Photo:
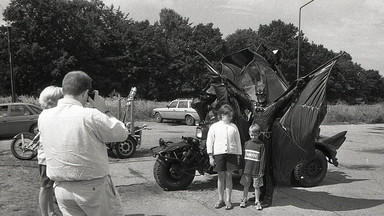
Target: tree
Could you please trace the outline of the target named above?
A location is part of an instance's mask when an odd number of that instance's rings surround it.
[[[163,91],[158,91],[166,93],[161,96],[165,99],[172,99],[176,97],[189,97],[196,96],[204,86],[204,82],[208,81],[208,77],[203,63],[195,51],[196,50],[205,54],[216,55],[224,48],[223,44],[222,35],[218,29],[214,29],[212,24],[202,25],[202,24],[192,27],[193,23],[189,23],[188,18],[183,18],[173,10],[167,9],[162,9],[160,13],[160,18],[159,22],[154,24],[164,32],[165,39],[168,52],[167,70],[165,78],[165,83],[163,83]]]
[[[4,19],[13,22],[15,57],[15,75],[18,94],[35,94],[49,84],[60,85],[63,76],[70,70],[83,70],[90,74],[94,79],[95,88],[102,88],[108,91],[114,88],[110,85],[120,79],[114,64],[107,62],[105,57],[126,55],[126,32],[132,22],[122,13],[106,6],[99,0],[86,1],[82,0],[74,1],[48,0],[35,1],[31,0],[13,0],[4,12]]]
[[[210,79],[202,59],[195,51],[199,51],[221,70],[219,62],[224,56],[250,46],[256,47],[263,43],[272,50],[277,49],[283,52],[281,70],[289,82],[296,80],[297,62],[297,45],[298,29],[292,24],[287,24],[280,20],[273,20],[269,25],[260,25],[257,31],[250,29],[240,29],[223,40],[220,30],[211,23],[205,24],[194,24],[171,9],[162,9],[159,14],[160,19],[152,25],[147,20],[139,22],[133,20],[112,5],[108,7],[100,0],[77,0],[73,1],[53,0],[12,0],[3,13],[5,21],[12,22],[14,57],[15,85],[17,94],[37,95],[47,85],[61,85],[61,81],[65,74],[72,70],[85,70],[93,79],[94,87],[106,96],[113,91],[127,96],[131,87],[136,86],[138,89],[137,96],[145,99],[170,100],[179,97],[196,97]],[[384,100],[383,79],[377,71],[371,70],[366,71],[359,65],[352,62],[352,58],[347,52],[336,64],[330,76],[327,91],[328,101],[333,102],[342,100],[348,103],[373,103]],[[300,54],[300,75],[304,76],[338,54],[320,45],[310,43],[301,31]],[[7,29],[0,26],[0,95],[10,95],[10,82]]]
[[[259,34],[250,28],[248,29],[237,29],[235,33],[231,34],[226,37],[226,43],[228,51],[228,53],[233,53],[238,51],[247,47],[256,47],[263,43],[263,44],[267,44],[265,40],[259,36]]]

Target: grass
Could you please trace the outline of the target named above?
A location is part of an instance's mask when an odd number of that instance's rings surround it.
[[[151,115],[154,108],[162,107],[166,107],[169,102],[163,102],[151,101],[138,99],[134,101],[134,115],[135,121],[154,121]],[[121,117],[118,119],[122,119],[124,115],[124,111],[126,108],[127,98],[108,97],[105,99],[107,107],[116,117]],[[16,99],[17,102],[24,102],[39,105],[38,98],[31,96],[20,95]],[[12,102],[12,98],[10,97],[0,97],[0,103]],[[128,112],[127,119],[128,117],[128,121],[130,116]],[[120,106],[120,112],[118,111]]]
[[[327,110],[327,114],[324,120],[324,124],[342,123],[355,124],[360,124],[364,123],[367,124],[384,123],[384,103],[379,104],[369,105],[347,105],[343,104],[329,105]]]
[[[134,101],[133,108],[133,115],[136,121],[153,121],[152,114],[152,110],[155,108],[162,107],[166,107],[166,105],[170,102],[159,102],[144,100],[139,99]],[[118,119],[122,119],[124,115],[124,110],[127,106],[126,107],[127,102],[126,98],[116,99],[118,98],[106,98],[106,102],[107,106],[114,115],[121,117]],[[130,116],[128,111],[127,117],[130,119]],[[121,107],[120,112],[119,111],[119,107]]]
[[[348,105],[344,104],[328,105],[327,114],[322,124],[367,124],[384,123],[384,103],[379,104],[369,105]],[[135,121],[154,121],[151,115],[154,108],[161,107],[165,107],[170,102],[163,102],[151,101],[138,99],[134,101],[134,115]],[[112,113],[116,116],[122,119],[124,115],[124,111],[127,102],[126,98],[119,98],[107,97],[106,102],[107,106]],[[22,95],[17,98],[17,102],[18,101],[26,102],[38,105],[38,98],[33,97],[29,96]],[[0,103],[9,102],[11,101],[11,97],[0,97]],[[130,121],[130,116],[128,112],[128,121]],[[121,107],[119,113],[119,106]]]

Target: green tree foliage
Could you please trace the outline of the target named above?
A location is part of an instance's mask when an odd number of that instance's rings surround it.
[[[350,104],[359,103],[373,103],[383,101],[384,91],[382,87],[384,80],[377,71],[366,71],[357,64],[352,62],[352,57],[347,53],[340,58],[332,71],[327,89],[327,97],[329,102],[345,102]],[[297,51],[298,29],[292,24],[287,24],[280,20],[274,20],[268,25],[260,25],[257,33],[251,29],[239,30],[226,37],[227,46],[230,51],[235,51],[243,48],[247,46],[256,46],[262,42],[271,49],[277,49],[283,51],[283,56],[280,67],[284,75],[289,82],[293,82],[296,78],[297,72]],[[327,49],[322,45],[318,45],[313,43],[309,43],[307,39],[301,31],[300,52],[300,76],[304,76],[314,70],[340,53],[336,53]]]
[[[239,29],[235,31],[236,32],[226,37],[226,44],[228,51],[228,53],[233,53],[239,50],[240,49],[247,47],[256,47],[261,44],[266,44],[266,41],[261,38],[257,32],[249,28],[250,29]]]
[[[126,38],[131,21],[127,19],[123,13],[107,7],[100,1],[96,0],[90,2],[84,1],[43,0],[39,1],[29,0],[17,0],[11,2],[4,12],[5,19],[13,22],[12,26],[15,57],[15,75],[18,94],[35,94],[49,84],[59,85],[65,73],[71,70],[85,70],[96,80],[95,87],[110,90],[110,83],[117,82],[119,74],[115,63],[108,61],[108,57],[126,54],[125,44],[130,42]]]
[[[226,55],[248,47],[257,48],[261,43],[272,49],[277,49],[283,52],[281,70],[289,82],[296,80],[297,66],[297,50],[298,28],[281,20],[273,20],[270,24],[260,25],[258,29],[240,29],[223,39],[219,28],[214,28],[213,23],[203,24],[194,24],[171,9],[161,9],[158,21],[151,25],[148,21],[134,21],[113,6],[107,6],[100,0],[76,0],[72,1],[54,0],[12,0],[3,13],[5,21],[12,21],[15,81],[17,94],[37,95],[47,85],[60,85],[64,75],[70,70],[84,70],[93,78],[94,88],[99,89],[102,94],[119,93],[123,96],[128,95],[131,87],[135,85],[138,89],[137,97],[145,99],[169,100],[179,97],[196,97],[209,81],[209,75],[201,58],[196,51],[201,53],[220,69],[219,61]],[[364,69],[352,62],[352,58],[347,52],[336,64],[330,76],[327,91],[328,102],[365,103],[374,103],[384,101],[384,81],[378,71]],[[300,32],[300,76],[306,75],[338,54],[320,45],[309,43],[303,32]],[[10,95],[10,80],[7,35],[7,28],[0,26],[0,95]]]
[[[211,23],[206,25],[200,24],[195,26],[186,18],[182,17],[174,11],[170,9],[162,9],[160,13],[160,21],[154,25],[163,30],[169,56],[167,64],[168,67],[164,77],[166,86],[161,90],[165,91],[158,97],[166,99],[171,99],[182,95],[185,97],[191,97],[198,94],[208,79],[208,75],[200,57],[196,54],[196,50],[213,57],[214,53],[222,53],[224,41],[221,39],[222,35],[218,29],[215,29]]]

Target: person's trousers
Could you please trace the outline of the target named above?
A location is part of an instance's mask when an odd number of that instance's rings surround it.
[[[121,200],[116,188],[113,184],[111,177],[108,175],[98,179],[91,180],[73,181],[55,182],[55,193],[58,204],[59,207],[64,216],[81,216],[85,215],[92,216],[118,216],[123,215],[123,210]]]
[[[273,195],[273,192],[276,185],[276,183],[273,172],[272,156],[271,141],[269,138],[264,140],[266,149],[265,154],[266,152],[266,161],[264,175],[264,185],[261,189],[261,195],[262,199],[272,199]]]

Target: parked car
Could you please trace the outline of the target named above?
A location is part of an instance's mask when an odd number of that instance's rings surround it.
[[[196,110],[191,107],[191,105],[192,99],[185,99],[179,98],[181,99],[176,99],[171,102],[167,107],[163,108],[157,108],[153,109],[152,114],[153,118],[154,117],[156,122],[161,123],[164,119],[168,120],[185,121],[187,125],[194,125],[198,122],[200,121],[199,115],[197,114]]]
[[[11,137],[21,132],[30,132],[36,134],[38,133],[38,127],[37,125],[38,117],[42,110],[39,106],[33,104],[25,103],[4,103],[0,105],[0,137]]]

